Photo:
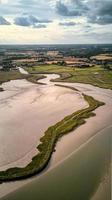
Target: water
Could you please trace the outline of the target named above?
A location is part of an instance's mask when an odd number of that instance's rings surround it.
[[[20,67],[17,68],[19,69],[20,73],[28,75],[27,74],[29,73],[27,71]]]
[[[33,84],[25,80],[17,80],[8,82],[3,84],[2,86],[5,90],[5,92],[0,93],[0,159],[0,170],[4,170],[13,167],[26,166],[31,160],[33,156],[37,154],[37,146],[40,142],[40,137],[42,137],[49,126],[53,125],[60,120],[74,111],[87,106],[87,104],[84,100],[81,95],[71,90],[64,88],[58,87],[53,85],[48,81],[52,78],[56,78],[56,75],[48,75],[45,81],[49,84],[45,86]],[[23,184],[27,183],[29,180],[24,181],[11,184],[9,183],[0,185],[0,197],[8,193],[19,187]]]
[[[24,80],[13,81],[3,84],[2,87],[7,91],[0,93],[0,129],[1,127],[0,135],[0,139],[1,143],[0,148],[0,153],[1,161],[0,159],[1,170],[13,166],[24,166],[29,163],[33,155],[37,154],[36,148],[37,144],[40,138],[48,127],[60,120],[65,116],[75,111],[87,106],[87,104],[84,100],[79,92],[73,91],[66,88],[61,88],[53,85],[55,84],[51,82],[50,83],[50,79],[57,78],[59,75],[47,75],[47,78],[40,81],[48,84],[43,86],[33,84]],[[101,101],[106,102],[105,106],[101,107],[95,111],[97,117],[87,119],[87,123],[77,129],[64,137],[59,141],[56,147],[56,151],[53,155],[49,165],[45,172],[43,174],[48,173],[57,163],[61,167],[63,160],[68,157],[71,153],[76,151],[88,141],[93,137],[98,134],[100,130],[104,129],[105,127],[109,127],[112,123],[112,114],[111,110],[112,106],[112,93],[111,91],[84,84],[77,84],[59,83],[61,84],[68,85],[76,88],[88,95],[90,95]],[[28,189],[23,189],[21,194],[27,195],[25,191],[29,190],[34,197],[36,194],[32,187],[35,185],[35,179],[37,183],[41,177],[43,177],[41,183],[38,183],[41,187],[39,185],[40,195],[40,200],[42,195],[43,187],[42,185],[47,188],[45,189],[49,199],[49,195],[47,189],[51,187],[48,177],[48,188],[44,184],[44,180],[47,181],[47,174],[45,176],[41,175],[35,177],[27,180],[10,183],[6,183],[0,186],[0,197],[1,197],[17,189],[27,183],[31,181],[31,185],[27,187],[31,187],[34,194]],[[97,160],[95,158],[94,167],[97,166],[97,162],[100,161],[100,155],[104,156],[106,151],[107,157],[105,157],[105,161],[108,163],[108,156],[110,152],[107,149],[107,144],[102,143],[102,147],[105,151],[99,151],[99,145],[91,150],[91,145],[89,145],[89,158],[97,156],[97,150],[100,154]],[[76,173],[69,176],[73,178],[73,182],[67,184],[66,187],[62,187],[64,183],[59,187],[67,191],[70,196],[74,187],[74,178],[80,182],[78,188],[82,188],[81,184],[86,180],[86,176],[82,179]],[[105,174],[103,169],[105,165],[103,164],[98,166],[102,173],[97,174],[96,177],[97,181],[94,187],[99,188],[100,181],[99,177]],[[52,181],[56,182],[59,177],[57,173],[58,170],[53,169],[51,173],[54,177]],[[81,158],[80,153],[78,154],[79,156],[75,161],[75,152],[74,154],[74,160],[71,161],[70,167],[75,167],[76,162],[78,164],[77,159]],[[63,174],[63,178],[69,175],[68,171],[67,171],[62,168]],[[87,166],[91,165],[92,160],[89,159],[87,165]],[[19,192],[17,192],[17,195],[14,193],[15,198],[19,198]],[[83,159],[82,165],[81,163],[82,168],[78,165],[79,169],[83,171]],[[51,194],[57,196],[55,190]],[[94,140],[94,145],[97,144],[97,140],[98,139]],[[70,184],[70,191],[68,192],[67,188]],[[90,184],[91,181],[88,181],[88,186],[94,183]],[[91,175],[93,170],[94,172],[94,168],[91,168]],[[103,140],[103,136],[100,136],[100,139]],[[69,163],[67,167],[69,170]],[[65,197],[67,192],[62,192],[65,193]],[[90,192],[92,195],[93,191]],[[64,178],[63,181],[66,182]],[[90,173],[87,175],[90,176]],[[42,198],[45,198],[43,195]]]
[[[96,191],[99,183],[104,181],[105,173],[109,178],[110,173],[109,169],[110,165],[110,153],[112,137],[111,138],[112,127],[104,130],[99,133],[75,152],[74,152],[62,162],[57,166],[49,172],[26,186],[4,198],[4,200],[22,200],[26,199],[29,200],[33,199],[34,200],[61,200],[90,200]],[[99,193],[98,200],[111,200],[111,196],[110,179],[108,179],[108,186],[105,191],[105,184],[101,186],[105,192],[103,197],[103,199]]]

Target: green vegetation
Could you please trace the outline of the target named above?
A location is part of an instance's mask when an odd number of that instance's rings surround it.
[[[13,70],[9,71],[0,71],[0,84],[5,83],[3,82],[7,82],[11,80],[23,79],[27,79],[29,81],[35,83],[39,83],[37,81],[43,78],[45,78],[45,76],[40,75],[36,74],[32,75],[30,74],[28,75],[22,74],[18,71],[16,70]],[[3,91],[1,88],[0,91]]]
[[[55,73],[60,75],[61,77],[55,80],[56,81],[67,82],[76,83],[74,82],[89,84],[99,87],[107,89],[112,89],[112,73],[111,69],[110,71],[104,69],[103,66],[99,66],[86,68],[80,68],[63,66],[51,65],[47,65],[43,66],[39,66],[28,68],[26,69],[30,72],[28,73]]]
[[[10,59],[9,61],[5,59],[4,59],[2,63],[3,67],[2,71],[10,71],[10,70],[12,67],[12,61]]]
[[[30,76],[27,78],[28,81],[36,84],[38,83],[39,84],[45,84],[43,83],[39,83],[38,81],[44,78],[46,78],[46,76],[42,75],[37,74],[39,75],[35,74],[34,74]]]
[[[104,69],[110,71],[108,70],[112,70],[112,64],[105,63],[104,66],[103,64]]]
[[[72,74],[74,70],[72,67],[67,67],[56,65],[40,65],[42,66],[37,66],[25,68],[28,72],[32,74],[39,73],[49,73],[47,74],[54,73],[59,74],[64,76],[64,74],[67,75],[71,76],[69,75]]]
[[[0,71],[0,84],[2,84],[2,83],[10,81],[10,80],[23,79],[27,77],[27,75],[24,75],[22,74],[18,71],[11,71],[3,72],[5,71]]]
[[[26,178],[38,173],[44,169],[48,163],[55,148],[55,146],[59,138],[73,130],[79,126],[85,123],[85,119],[95,115],[93,112],[94,110],[100,106],[104,105],[104,103],[98,101],[94,99],[95,98],[83,94],[84,99],[88,102],[89,106],[87,108],[83,109],[80,110],[66,117],[62,120],[49,128],[48,129],[45,133],[43,137],[40,139],[41,143],[39,144],[37,148],[39,152],[36,156],[32,158],[32,160],[26,167],[20,168],[12,168],[5,171],[1,171],[0,174],[0,180],[1,184],[2,182],[15,180],[22,179]]]
[[[55,148],[55,146],[59,138],[73,130],[79,126],[85,123],[85,119],[95,115],[93,111],[100,106],[104,105],[104,103],[98,101],[91,97],[84,94],[83,95],[84,99],[88,102],[89,106],[89,107],[78,111],[66,117],[62,120],[49,128],[48,129],[40,140],[41,143],[39,144],[37,148],[39,152],[26,167],[20,168],[11,168],[5,171],[1,171],[0,174],[0,182],[10,181],[14,180],[23,179],[31,176],[40,172],[45,168],[48,163]],[[59,76],[62,76],[54,81],[71,82],[75,82],[88,83],[97,86],[105,88],[109,88],[112,89],[112,72],[110,71],[105,70],[100,66],[93,67],[91,68],[83,69],[68,67],[53,65],[49,65],[51,66],[40,66],[36,67],[26,68],[30,73],[29,75],[24,75],[17,71],[1,72],[0,73],[0,83],[1,83],[12,80],[25,78],[29,81],[34,82],[32,83],[37,83],[37,79],[38,80],[44,77],[44,76],[39,75],[39,73],[55,73],[61,75]],[[75,90],[76,89],[71,87],[65,86],[63,86],[73,90]],[[59,83],[57,86],[61,86],[62,87]]]
[[[110,72],[106,70],[104,70],[100,67],[94,67],[96,68],[92,68],[84,70],[76,70],[75,75],[73,77],[69,78],[68,79],[67,81],[73,82],[77,82],[82,83],[89,84],[99,87],[107,89],[112,89],[112,72]]]
[[[67,88],[71,89],[75,91],[79,92],[79,90],[73,87],[69,86],[68,86],[57,84],[54,85],[57,86]]]

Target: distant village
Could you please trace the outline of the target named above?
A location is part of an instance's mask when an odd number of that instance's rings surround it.
[[[29,67],[41,65],[55,65],[66,66],[83,68],[88,67],[93,67],[96,65],[104,65],[108,64],[112,65],[112,54],[101,54],[94,56],[88,57],[80,56],[82,57],[77,56],[73,55],[70,55],[70,53],[66,53],[66,51],[61,51],[53,49],[51,50],[41,49],[38,50],[20,50],[19,52],[15,50],[9,51],[5,51],[1,53],[0,54],[0,70],[5,69],[7,70],[14,69],[16,70],[18,66],[25,66]]]

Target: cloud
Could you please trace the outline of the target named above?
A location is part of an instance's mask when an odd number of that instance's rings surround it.
[[[1,0],[0,9],[0,14],[6,16],[4,15],[14,17],[20,14],[21,13],[26,13],[26,12],[30,15],[34,15],[39,17],[42,18],[48,18],[49,15],[49,18],[53,18],[54,11],[53,11],[51,2],[55,0],[43,0],[39,1],[35,0]],[[6,3],[3,3],[4,2]]]
[[[38,19],[35,17],[31,15],[27,17],[29,21],[31,24],[31,25],[37,23],[38,23]]]
[[[87,1],[81,0],[70,0],[69,3],[65,3],[65,1],[58,1],[56,4],[56,11],[60,16],[73,17],[79,17],[81,16],[86,18],[89,23],[93,23],[101,25],[112,24],[112,0],[85,0]]]
[[[0,0],[1,4],[0,5],[0,15],[4,18],[5,22],[0,17],[0,24],[10,24],[11,21],[11,26],[0,26],[0,42],[4,43],[6,41],[14,43],[15,42],[21,43],[27,42],[34,43],[38,42],[43,43],[56,43],[54,42],[61,43],[81,43],[85,42],[89,43],[96,43],[100,42],[111,43],[112,39],[112,0],[39,0],[41,1],[33,0]],[[7,31],[7,35],[3,34]],[[49,22],[51,24],[48,26]]]
[[[88,10],[88,5],[87,1],[83,0],[71,0],[71,2],[77,9],[82,10],[83,10],[83,12]]]
[[[89,19],[88,22],[96,24],[103,25],[112,24],[112,16],[108,15],[101,16],[97,15],[99,16],[94,16]]]
[[[45,25],[41,25],[41,24],[45,24],[53,22],[50,20],[44,19],[46,20],[42,19],[44,20],[40,20],[33,16],[32,15],[28,16],[27,13],[25,14],[21,17],[17,17],[14,19],[14,23],[15,25],[24,26],[31,26],[35,28],[38,28],[36,27],[41,28],[45,28],[46,26]]]
[[[7,2],[7,0],[0,0],[0,4],[6,4]]]
[[[77,24],[74,22],[60,22],[59,25],[62,26],[66,26],[70,27],[71,26],[75,26]]]
[[[48,26],[41,24],[37,24],[39,25],[34,25],[33,28],[39,28],[37,29],[42,28],[46,28]]]
[[[0,17],[0,25],[10,25],[11,23],[6,20],[6,19],[1,16]]]
[[[102,1],[100,0],[99,14],[103,16],[104,15],[112,15],[112,1],[110,0],[105,0],[107,1],[103,0]]]
[[[53,21],[51,20],[44,19],[42,20],[38,20],[38,23],[51,23]]]
[[[73,16],[82,16],[83,14],[83,13],[87,12],[88,8],[87,3],[86,5],[85,1],[81,0],[69,0],[70,3],[68,4],[67,2],[66,4],[61,1],[58,1],[56,4],[56,10],[59,15],[72,17]]]
[[[81,14],[79,10],[73,10],[68,8],[65,4],[60,1],[59,0],[56,4],[56,10],[59,15],[64,16],[80,16]]]
[[[34,0],[19,0],[18,2],[22,5],[32,6],[32,5],[36,3],[36,1]]]
[[[110,0],[98,0],[100,1],[95,0],[91,2],[90,6],[89,10],[90,8],[90,10],[87,16],[88,20],[88,22],[93,23],[99,24],[101,25],[112,24],[112,1]]]
[[[29,19],[30,18],[24,17],[16,17],[14,21],[15,26],[16,25],[23,26],[31,26],[32,25]]]

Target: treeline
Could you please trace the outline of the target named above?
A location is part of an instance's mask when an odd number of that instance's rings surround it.
[[[9,60],[3,60],[2,63],[2,67],[4,67],[0,70],[5,71],[10,71],[10,70],[13,66],[13,65],[11,60],[7,61]]]
[[[12,60],[24,59],[28,59],[32,57],[29,55],[13,55],[15,56],[10,56],[5,58],[5,60],[9,61]]]
[[[87,57],[85,58],[89,58],[93,56],[97,56],[96,55],[105,53],[104,50],[103,50],[99,48],[98,49],[94,48],[89,48],[87,49],[70,49],[69,51],[63,52],[63,55],[66,56],[73,56],[83,58]]]

